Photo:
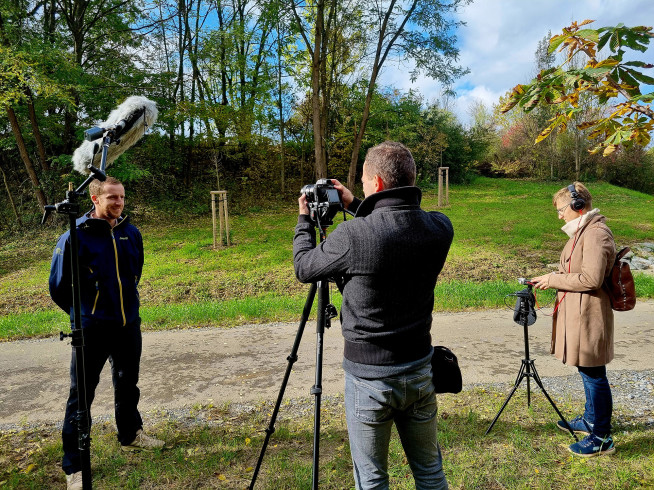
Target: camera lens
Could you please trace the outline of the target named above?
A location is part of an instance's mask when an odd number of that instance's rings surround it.
[[[315,190],[316,186],[313,184],[310,184],[303,186],[301,190],[301,194],[305,194],[306,196],[307,201],[312,202],[316,200]]]

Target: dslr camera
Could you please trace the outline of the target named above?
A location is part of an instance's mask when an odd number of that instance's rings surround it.
[[[330,179],[320,179],[314,184],[309,184],[302,187],[301,194],[305,194],[307,203],[312,221],[322,228],[324,228],[333,224],[333,219],[338,212],[344,210],[343,205],[338,192],[334,185]]]

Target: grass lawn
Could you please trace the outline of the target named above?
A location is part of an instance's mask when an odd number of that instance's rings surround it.
[[[295,281],[292,265],[292,239],[297,210],[294,201],[266,209],[230,210],[232,247],[213,250],[210,216],[156,219],[137,214],[133,216],[143,232],[147,257],[141,287],[143,327],[148,330],[199,326],[231,327],[243,323],[298,320],[309,288]],[[582,489],[654,488],[654,430],[648,421],[640,420],[618,406],[614,415],[614,436],[618,450],[614,456],[588,459],[574,458],[566,449],[573,439],[555,427],[556,415],[541,393],[535,390],[531,408],[527,408],[525,389],[519,388],[489,436],[483,435],[507,393],[503,389],[471,388],[457,395],[439,395],[439,435],[444,457],[444,468],[451,488],[480,489]],[[551,203],[551,195],[566,183],[544,183],[479,178],[473,185],[451,186],[449,206],[443,210],[454,223],[455,239],[447,263],[435,291],[435,312],[503,307],[505,294],[522,289],[516,280],[551,270],[566,239]],[[254,407],[224,406],[195,406],[183,414],[162,412],[147,413],[148,431],[167,441],[172,448],[143,455],[120,452],[112,421],[95,421],[92,432],[92,463],[95,488],[172,489],[201,488],[247,489],[273,406],[266,401]],[[50,301],[47,290],[50,257],[61,228],[26,232],[21,238],[0,236],[0,340],[45,336],[69,329],[67,316]],[[257,489],[310,488],[312,464],[313,399],[285,401],[258,478]],[[51,424],[0,431],[0,488],[64,488],[59,462],[61,453],[60,429]],[[606,215],[619,247],[654,239],[654,197],[599,183],[590,185],[597,206]],[[320,456],[320,489],[353,489],[352,469],[341,398],[323,399]],[[390,448],[391,488],[413,489],[413,481],[396,434]],[[654,298],[654,279],[638,274],[636,280],[639,297]],[[555,400],[564,414],[579,413],[583,407],[578,400]],[[429,190],[424,193],[423,208],[436,209],[437,195]],[[340,307],[340,294],[334,293],[331,300]],[[546,294],[538,302],[547,303]]]
[[[156,219],[137,214],[133,218],[143,231],[146,254],[141,288],[143,329],[160,329],[199,326],[229,327],[247,322],[294,321],[299,318],[309,286],[298,283],[294,276],[292,262],[292,241],[297,215],[296,202],[276,204],[272,209],[231,210],[231,247],[212,249],[211,216]],[[436,287],[435,312],[503,307],[504,295],[522,288],[517,282],[517,277],[529,277],[552,270],[548,265],[556,262],[566,239],[551,203],[551,195],[565,184],[480,178],[472,184],[451,186],[449,207],[442,209],[454,223],[455,237],[447,262]],[[53,335],[68,328],[68,319],[49,299],[47,284],[51,254],[57,238],[66,228],[31,231],[20,237],[3,237],[0,246],[0,340]],[[596,205],[606,217],[619,247],[654,239],[654,197],[602,183],[589,185]],[[636,285],[639,297],[654,297],[654,277],[636,274]],[[422,208],[429,210],[437,209],[437,196],[434,190],[425,190]],[[340,296],[337,292],[331,296],[336,306],[340,307]]]
[[[439,395],[439,440],[442,448],[444,469],[451,489],[637,489],[654,487],[654,431],[651,426],[617,409],[614,415],[614,434],[617,450],[614,455],[587,459],[575,457],[566,450],[573,438],[555,427],[557,416],[539,389],[532,393],[532,404],[528,409],[524,384],[512,399],[489,435],[484,434],[505,397],[506,392],[477,388],[457,394]],[[95,423],[92,432],[92,468],[95,488],[108,489],[137,488],[160,489],[214,488],[248,489],[264,438],[263,428],[268,428],[272,403],[264,403],[245,411],[228,406],[196,406],[183,417],[149,414],[147,430],[166,441],[172,447],[152,453],[133,454],[120,451],[113,422]],[[263,460],[256,489],[302,489],[311,487],[313,443],[313,408],[311,400],[284,403]],[[61,444],[58,430],[50,425],[0,433],[0,488],[63,488],[63,475],[59,466]],[[354,489],[347,432],[341,398],[324,399],[321,415],[319,482],[321,489]],[[402,490],[415,488],[398,436],[395,432],[391,441],[389,461],[391,488]],[[564,413],[577,413],[581,408],[581,401],[557,400],[557,406]]]

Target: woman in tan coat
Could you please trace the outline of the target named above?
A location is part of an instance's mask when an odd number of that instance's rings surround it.
[[[606,373],[606,366],[613,358],[613,313],[609,298],[602,285],[615,260],[615,244],[612,234],[599,210],[592,208],[592,196],[583,184],[577,182],[560,190],[552,198],[559,217],[567,222],[561,229],[570,237],[561,254],[558,272],[533,278],[531,282],[539,289],[557,288],[557,293],[555,310],[553,314],[551,353],[567,365],[576,366],[582,378],[586,397],[585,413],[568,422],[575,432],[588,434],[583,440],[573,444],[568,448],[575,454],[587,457],[614,453],[615,449],[611,435],[612,396]],[[557,426],[567,431],[563,421],[558,421]]]

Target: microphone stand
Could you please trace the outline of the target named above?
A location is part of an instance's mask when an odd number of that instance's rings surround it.
[[[45,223],[49,215],[54,212],[67,215],[69,219],[72,284],[73,321],[71,327],[71,334],[60,333],[60,340],[70,336],[76,365],[77,387],[78,409],[75,418],[78,430],[78,446],[81,458],[83,490],[92,489],[92,479],[90,457],[91,440],[90,435],[90,420],[86,394],[84,348],[84,334],[81,325],[81,293],[79,277],[79,247],[76,222],[80,209],[79,198],[85,195],[85,190],[94,179],[103,181],[107,178],[104,172],[89,164],[90,176],[75,190],[70,182],[65,201],[52,205],[46,205],[41,224]]]
[[[535,312],[533,308],[533,299],[532,284],[526,281],[520,280],[522,284],[526,284],[528,288],[521,291],[516,292],[512,295],[517,297],[519,302],[519,319],[523,328],[525,356],[521,363],[521,366],[512,389],[490,425],[484,435],[488,435],[521,383],[523,379],[526,379],[527,393],[527,406],[530,407],[531,395],[530,380],[533,379],[545,396],[573,438],[577,441],[579,441],[573,430],[545,389],[538,373],[533,359],[530,359],[528,335],[529,318],[533,315],[535,322]]]

